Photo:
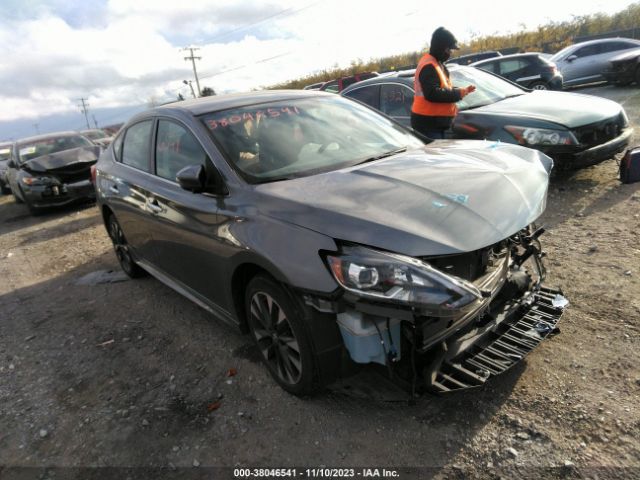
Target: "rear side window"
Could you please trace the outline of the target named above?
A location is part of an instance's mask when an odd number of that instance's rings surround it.
[[[602,53],[618,51],[627,49],[635,47],[640,47],[640,45],[636,45],[631,43],[619,41],[615,41],[613,42],[609,42],[602,45]]]
[[[402,85],[396,84],[384,84],[382,86],[380,110],[386,114],[393,117],[410,116],[413,100],[413,92],[408,88]]]
[[[184,127],[176,123],[165,120],[160,120],[158,124],[158,128],[156,144],[156,175],[175,182],[177,173],[182,169],[188,166],[195,165],[205,165],[206,153],[194,136]]]
[[[149,173],[150,144],[152,125],[152,121],[148,120],[133,125],[126,131],[122,148],[122,163]]]
[[[123,142],[124,134],[120,134],[114,139],[113,144],[113,150],[115,158],[119,161],[121,161],[122,146]]]
[[[477,68],[494,73],[498,73],[496,71],[497,62],[487,62],[477,66]]]
[[[373,85],[354,89],[344,94],[344,96],[355,99],[364,103],[374,108],[378,109],[379,85]]]
[[[507,60],[500,62],[500,75],[506,75],[518,72],[526,68],[527,66],[527,62],[520,59],[510,59],[512,60]]]

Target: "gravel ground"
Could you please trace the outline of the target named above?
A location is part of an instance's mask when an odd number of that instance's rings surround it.
[[[248,336],[243,336],[154,279],[128,280],[121,275],[96,207],[92,204],[32,217],[9,196],[0,197],[0,357],[0,478],[97,478],[96,472],[113,472],[108,469],[76,469],[67,467],[148,467],[119,472],[114,479],[179,474],[179,478],[193,478],[197,471],[211,478],[233,477],[233,470],[214,470],[206,467],[422,467],[399,473],[401,478],[640,478],[640,183],[622,186],[617,180],[617,163],[612,160],[581,171],[553,176],[548,208],[541,222],[549,228],[542,241],[548,254],[549,285],[561,287],[571,302],[560,324],[562,333],[546,341],[521,364],[477,390],[441,397],[425,395],[410,405],[405,394],[385,383],[375,372],[367,371],[312,398],[296,398],[279,389],[259,362]],[[602,87],[580,90],[623,102],[633,124],[640,125],[640,89]],[[633,143],[640,145],[640,128]]]

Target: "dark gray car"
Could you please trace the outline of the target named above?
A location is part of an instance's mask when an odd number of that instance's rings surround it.
[[[5,143],[0,143],[0,189],[2,193],[10,193],[11,191],[10,187],[7,181],[6,172],[8,167],[8,163],[11,157],[11,142],[7,142]]]
[[[488,377],[506,370],[554,330],[564,302],[558,292],[541,286],[545,275],[539,238],[542,230],[532,225],[545,208],[551,160],[540,152],[518,146],[474,141],[438,141],[427,145],[405,129],[368,108],[332,94],[304,91],[272,91],[194,100],[151,109],[132,118],[98,160],[96,176],[97,201],[121,267],[133,278],[148,272],[226,322],[250,333],[270,373],[283,388],[298,395],[310,392],[343,374],[345,365],[385,364],[399,383],[423,385],[437,392],[481,385]]]
[[[495,74],[520,85],[525,88],[536,90],[562,90],[563,86],[563,79],[556,66],[543,57],[540,53],[530,52],[503,56],[496,58],[475,62],[469,65]]]
[[[632,131],[623,107],[616,102],[594,96],[563,92],[541,91],[530,91],[490,73],[471,67],[451,66],[449,69],[454,86],[476,85],[477,89],[458,103],[459,111],[449,135],[454,138],[483,139],[519,144],[537,149],[552,157],[560,167],[584,167],[612,158],[628,146]],[[352,85],[343,91],[342,95],[362,102],[382,112],[406,126],[410,127],[411,106],[413,101],[413,71],[405,71],[368,80]]]
[[[8,163],[6,177],[16,201],[20,203],[24,202],[32,213],[46,207],[62,206],[76,201],[95,198],[95,190],[91,182],[91,166],[95,164],[100,152],[100,147],[94,144],[86,138],[74,132],[60,132],[21,139],[13,144],[11,158]]]

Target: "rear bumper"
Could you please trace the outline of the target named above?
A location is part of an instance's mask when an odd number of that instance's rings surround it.
[[[465,332],[447,340],[447,348],[424,370],[424,376],[428,389],[438,393],[444,393],[481,386],[492,376],[499,375],[520,361],[554,331],[563,311],[563,307],[554,305],[554,301],[562,291],[542,287],[538,292],[534,293],[528,306],[517,308],[506,315],[503,321],[473,335]]]
[[[83,181],[58,185],[36,186],[32,186],[28,188],[24,187],[23,192],[32,207],[39,208],[53,207],[66,205],[84,199],[95,199],[96,195],[94,187],[90,180],[81,180]]]

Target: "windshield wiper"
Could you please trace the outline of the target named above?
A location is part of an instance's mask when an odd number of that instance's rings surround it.
[[[407,147],[404,147],[386,152],[376,156],[369,157],[355,164],[357,165],[366,163],[378,160],[384,158],[392,156],[399,153],[405,152],[407,151]]]

